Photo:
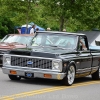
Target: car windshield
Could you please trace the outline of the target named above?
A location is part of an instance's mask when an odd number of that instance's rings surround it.
[[[70,49],[75,49],[76,47],[77,40],[77,36],[73,35],[64,34],[58,33],[52,33],[54,34],[50,33],[37,33],[33,39],[32,40],[32,46],[43,46],[58,47],[63,48],[67,49],[65,48]]]
[[[4,37],[1,41],[2,42],[9,43],[18,42],[16,43],[27,44],[28,45],[32,39],[34,37],[30,36],[26,36],[14,35],[8,35]]]

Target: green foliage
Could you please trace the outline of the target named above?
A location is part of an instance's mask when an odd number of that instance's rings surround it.
[[[8,18],[3,16],[1,17],[0,18],[0,38],[2,38],[7,34],[9,33],[10,34],[14,32],[14,27],[13,22]]]
[[[53,30],[58,30],[62,31],[63,27],[64,28],[68,31],[74,32],[80,30],[93,30],[91,29],[96,28],[100,29],[100,11],[99,7],[100,3],[100,0],[0,0],[0,17],[1,15],[0,22],[0,28],[1,32],[3,31],[6,35],[11,27],[13,27],[12,23],[8,25],[7,22],[10,23],[9,21],[12,21],[15,26],[21,26],[21,25],[26,23],[27,25],[29,22],[33,22],[38,25],[46,29],[48,27],[49,27]],[[4,19],[5,17],[10,20],[4,21]],[[5,23],[3,27],[2,25],[2,21],[3,22]],[[1,33],[0,34],[1,36]]]
[[[100,1],[98,0],[87,0],[89,1],[85,2],[79,13],[77,13],[75,18],[77,18],[75,19],[81,23],[80,25],[80,29],[83,30],[91,30],[95,28],[99,28],[100,30],[100,23],[99,25],[100,22],[99,17],[100,19],[99,15],[100,13],[99,4],[100,6]]]
[[[63,25],[59,28],[62,28],[59,30],[62,30],[64,26],[65,27],[67,28],[65,29],[70,29],[70,30],[74,31],[78,30],[78,28],[83,30],[87,29],[85,30],[89,29],[89,30],[93,28],[94,27],[95,27],[99,28],[100,26],[98,20],[99,22],[99,17],[100,9],[99,11],[100,0],[41,0],[41,1],[45,7],[44,6],[45,15],[52,16],[53,16],[54,19],[58,19],[60,24],[58,25]],[[68,27],[68,26],[72,26],[69,28]],[[70,22],[72,23],[69,23]]]
[[[11,19],[13,22],[21,25],[26,23],[27,24],[33,20],[34,19],[35,21],[37,17],[36,12],[34,8],[35,5],[36,7],[35,0],[5,0],[5,5],[6,5],[9,12],[10,12],[11,18]],[[7,5],[8,4],[10,5]]]

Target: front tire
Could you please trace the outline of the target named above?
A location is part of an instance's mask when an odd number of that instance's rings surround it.
[[[62,80],[64,85],[70,86],[74,83],[75,77],[75,69],[74,65],[70,65],[67,71],[67,73],[64,79]]]
[[[21,76],[13,75],[8,75],[11,80],[20,80],[21,78]]]
[[[99,67],[98,70],[94,73],[92,75],[92,79],[95,80],[99,80]]]

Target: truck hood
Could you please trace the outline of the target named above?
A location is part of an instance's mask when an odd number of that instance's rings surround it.
[[[16,43],[7,43],[1,42],[0,45],[0,49],[5,49],[9,50],[17,48],[25,48],[26,46],[26,45],[18,43],[14,42]]]
[[[47,47],[49,48],[45,47],[41,48],[38,47],[34,48],[36,47],[32,48],[26,48],[14,50],[10,51],[10,54],[23,55],[33,56],[40,57],[54,58],[56,58],[62,55],[63,56],[67,54],[75,54],[75,50],[67,49],[57,48]]]

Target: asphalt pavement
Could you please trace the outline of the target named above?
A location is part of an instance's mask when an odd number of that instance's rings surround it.
[[[91,76],[86,77],[82,78],[75,79],[75,81],[73,85],[71,86],[63,86],[61,83],[61,81],[46,79],[22,79],[19,81],[11,81],[8,77],[8,75],[2,73],[2,71],[0,68],[0,100],[99,100],[100,98],[100,80],[96,81],[93,81],[91,77]]]

